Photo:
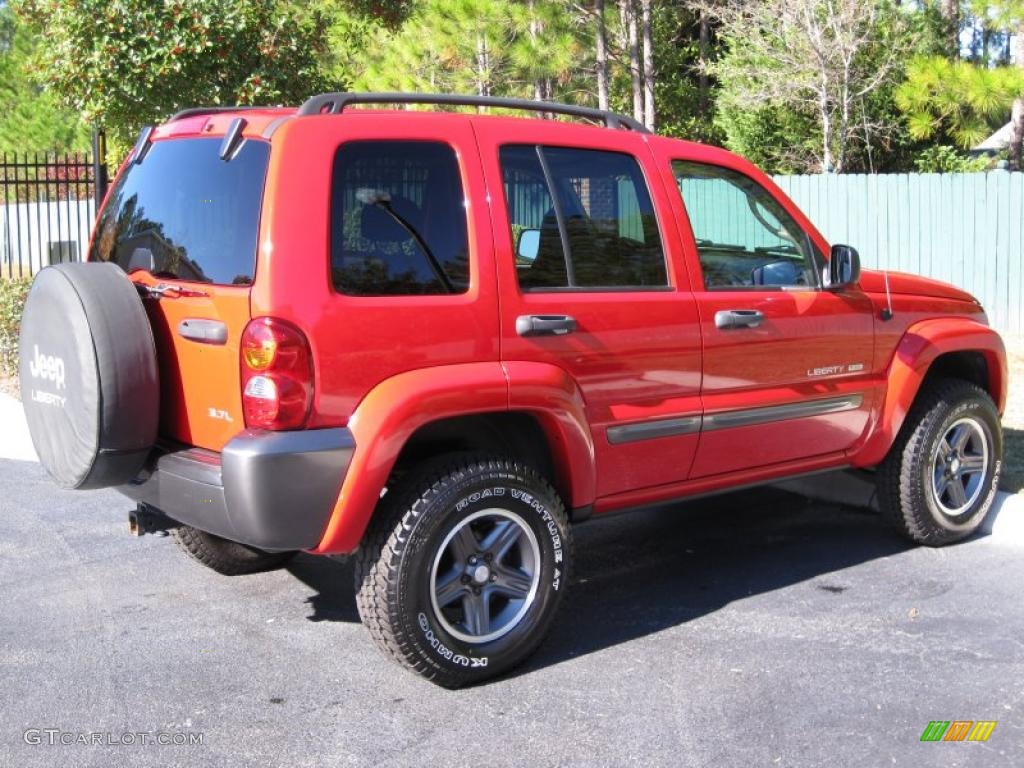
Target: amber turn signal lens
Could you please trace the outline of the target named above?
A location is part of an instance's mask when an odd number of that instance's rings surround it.
[[[277,352],[277,339],[270,326],[257,323],[253,323],[248,329],[243,339],[242,353],[245,364],[251,371],[266,371],[273,363]]]

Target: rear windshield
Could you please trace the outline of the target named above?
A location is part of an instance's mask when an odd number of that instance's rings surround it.
[[[254,276],[260,210],[270,145],[248,139],[228,162],[219,158],[221,138],[154,141],[140,163],[130,166],[116,184],[98,222],[91,260],[113,261],[128,272],[144,269],[159,277],[220,284],[251,284]]]

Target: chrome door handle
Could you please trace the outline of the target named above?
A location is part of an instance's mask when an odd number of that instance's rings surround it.
[[[566,315],[523,315],[516,318],[516,333],[522,337],[545,336],[559,336],[571,333],[577,329],[577,322],[573,317]]]
[[[756,328],[760,326],[764,320],[764,316],[761,311],[748,309],[737,309],[733,310],[722,310],[715,313],[715,324],[717,329],[748,328]]]

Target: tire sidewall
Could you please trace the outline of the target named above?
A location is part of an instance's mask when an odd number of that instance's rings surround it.
[[[922,455],[915,457],[917,465],[915,476],[921,484],[924,507],[935,526],[954,535],[965,535],[977,528],[988,513],[996,496],[1002,465],[1002,435],[998,418],[991,403],[977,396],[969,396],[943,405],[943,416],[934,420],[921,444],[927,447]],[[982,428],[989,452],[989,464],[986,470],[981,493],[973,505],[964,513],[956,517],[950,517],[939,506],[932,487],[933,458],[939,442],[953,424],[963,418],[971,418]]]
[[[568,583],[569,557],[567,531],[557,498],[525,473],[495,469],[482,472],[451,475],[427,495],[423,511],[413,527],[399,570],[399,611],[406,637],[412,638],[418,654],[432,667],[468,680],[477,677],[490,677],[514,665],[529,653],[546,632]],[[529,609],[514,628],[500,637],[485,643],[469,643],[450,634],[436,617],[431,598],[434,558],[449,532],[471,515],[485,509],[507,510],[519,516],[533,531],[540,553],[540,575],[535,598]]]

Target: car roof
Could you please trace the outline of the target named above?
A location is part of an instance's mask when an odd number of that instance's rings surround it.
[[[640,133],[624,128],[611,128],[577,119],[553,119],[549,117],[440,111],[435,109],[391,109],[375,107],[354,106],[339,114],[299,115],[298,107],[215,107],[186,110],[155,129],[152,136],[154,140],[192,136],[220,137],[226,134],[234,119],[245,119],[242,136],[270,140],[278,127],[293,119],[310,120],[355,120],[376,119],[409,121],[429,116],[436,123],[486,122],[492,125],[503,125],[511,131],[525,124],[544,120],[550,124],[552,138],[583,142],[590,136],[607,136],[607,132],[640,135],[645,142],[663,145],[666,151],[682,159],[734,166],[750,166],[744,159],[725,149],[706,144],[647,133]]]

